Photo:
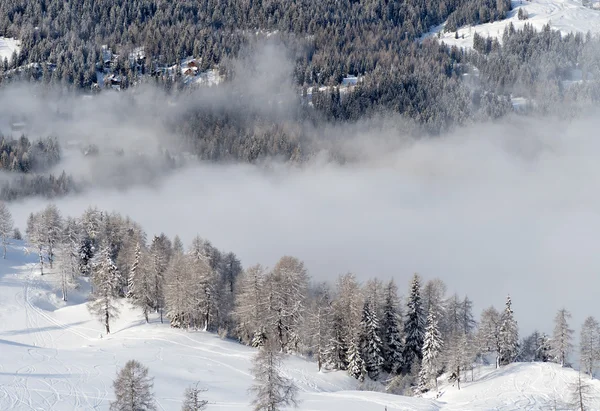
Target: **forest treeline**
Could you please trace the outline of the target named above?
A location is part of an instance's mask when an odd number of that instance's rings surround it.
[[[116,213],[107,213],[91,207],[78,218],[63,218],[55,205],[49,207],[28,217],[26,232],[29,243],[38,250],[41,276],[48,272],[48,267],[60,275],[64,300],[81,277],[88,278],[92,285],[89,307],[108,333],[120,307],[119,299],[126,299],[138,308],[147,320],[154,316],[176,328],[209,331],[254,347],[270,346],[283,353],[306,355],[314,359],[319,369],[344,370],[360,381],[380,381],[390,392],[403,394],[423,392],[437,388],[437,378],[445,372],[459,387],[476,364],[488,361],[491,357],[498,367],[517,361],[553,361],[568,367],[571,352],[573,331],[569,326],[570,313],[563,309],[558,311],[552,336],[537,332],[520,339],[510,296],[501,311],[492,306],[484,310],[477,321],[470,298],[448,293],[446,284],[437,278],[425,282],[417,273],[413,276],[403,299],[395,282],[374,278],[362,284],[350,273],[340,275],[334,283],[318,283],[312,280],[303,262],[293,256],[284,256],[270,269],[258,264],[244,268],[234,253],[221,251],[206,240],[197,236],[186,249],[178,236],[172,239],[163,234],[149,238],[137,223]],[[593,373],[600,356],[596,347],[600,333],[597,321],[590,316],[581,331],[580,356],[585,372]],[[0,211],[0,227],[4,238],[11,235],[12,224],[3,224],[4,219]]]

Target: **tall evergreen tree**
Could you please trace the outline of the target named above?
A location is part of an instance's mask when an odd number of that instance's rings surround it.
[[[439,330],[435,310],[430,310],[427,320],[427,326],[424,338],[423,351],[423,358],[419,375],[419,381],[418,388],[420,392],[425,392],[428,390],[432,380],[435,380],[435,389],[438,390],[437,378],[440,368],[440,356],[443,345],[442,336]]]
[[[365,367],[370,378],[374,380],[378,378],[380,372],[384,361],[382,355],[382,348],[383,344],[379,335],[379,321],[376,313],[373,307],[373,303],[369,301],[365,301],[364,306],[360,329],[359,345],[360,343],[361,356],[365,363]]]
[[[9,238],[13,231],[14,222],[11,214],[5,202],[0,201],[0,236],[2,241],[3,251],[3,259],[6,259],[7,246]]]
[[[403,369],[405,373],[410,372],[415,363],[419,364],[422,358],[422,349],[425,330],[425,326],[421,303],[421,293],[420,278],[418,274],[415,274],[411,282],[410,292],[407,303],[406,319],[404,325],[404,332],[405,338],[403,350]]]
[[[511,363],[516,359],[518,352],[518,326],[513,314],[511,297],[508,295],[504,311],[501,318],[501,323],[499,331],[499,359],[500,365],[505,365]]]
[[[367,374],[366,364],[363,358],[359,343],[357,339],[353,339],[350,343],[348,351],[348,363],[347,370],[349,375],[353,377],[362,382]]]
[[[385,288],[385,300],[383,310],[383,317],[381,327],[383,338],[383,356],[384,360],[383,367],[384,371],[389,373],[396,374],[400,372],[402,364],[402,337],[400,325],[401,313],[397,293],[397,287],[392,279]]]

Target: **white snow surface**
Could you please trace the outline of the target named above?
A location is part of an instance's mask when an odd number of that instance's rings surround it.
[[[0,37],[0,61],[2,61],[6,58],[10,61],[13,53],[15,50],[18,54],[20,51],[20,43],[18,40],[11,38]]]
[[[68,304],[62,302],[58,294],[58,277],[51,269],[45,276],[40,276],[35,253],[27,254],[23,243],[10,246],[7,260],[0,260],[0,410],[107,410],[114,397],[111,384],[118,370],[130,359],[135,359],[148,366],[154,381],[154,390],[159,410],[179,410],[184,389],[199,381],[201,387],[208,388],[204,398],[210,401],[208,410],[249,410],[251,399],[247,391],[253,382],[249,371],[255,350],[232,341],[222,340],[212,333],[175,330],[153,318],[150,324],[146,324],[139,313],[123,301],[121,316],[112,326],[112,334],[102,336],[102,325],[90,316],[85,305],[86,283],[72,293]],[[514,364],[498,370],[482,366],[474,371],[475,381],[464,383],[461,389],[442,383],[440,398],[413,398],[358,390],[358,382],[342,372],[318,372],[315,363],[298,357],[288,357],[282,371],[296,382],[300,391],[300,410],[324,411],[405,410],[485,410],[548,409],[567,400],[569,393],[568,385],[575,380],[577,373],[554,364]],[[596,398],[600,398],[600,383],[593,381]],[[600,409],[600,400],[596,400],[589,409]]]
[[[600,33],[600,10],[583,7],[581,0],[512,0],[512,9],[504,20],[479,25],[462,27],[458,30],[459,38],[455,39],[455,32],[443,32],[445,24],[435,27],[423,37],[438,37],[438,31],[442,33],[440,41],[450,46],[454,45],[464,48],[472,48],[474,32],[486,37],[498,38],[501,42],[504,29],[512,22],[516,29],[520,29],[527,23],[531,24],[536,30],[541,30],[543,26],[549,23],[551,28],[560,31],[565,34],[573,32],[591,33],[596,34]],[[528,20],[519,20],[517,16],[519,8],[523,8],[529,15]]]

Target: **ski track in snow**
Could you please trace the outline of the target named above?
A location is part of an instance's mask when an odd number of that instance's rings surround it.
[[[85,304],[64,304],[54,292],[58,278],[50,269],[42,278],[37,264],[25,257],[18,248],[12,248],[7,261],[0,261],[0,351],[0,410],[107,410],[113,397],[112,383],[117,371],[129,359],[137,359],[149,367],[154,378],[157,409],[167,411],[179,409],[184,388],[198,381],[208,390],[205,394],[212,410],[250,410],[248,390],[253,380],[249,371],[255,350],[204,332],[175,330],[153,318],[150,324],[144,324],[139,313],[123,303],[121,316],[112,327],[113,334],[99,338],[103,326],[90,317]],[[357,391],[358,383],[343,372],[318,372],[315,363],[296,357],[289,357],[282,366],[281,372],[296,383],[300,392],[300,410],[322,411],[433,410],[550,410],[554,404],[564,404],[567,398],[566,387],[574,380],[576,372],[548,364],[515,364],[496,370],[490,367],[477,368],[475,382],[465,381],[460,391],[440,378],[441,398],[412,398],[365,391]],[[600,397],[600,382],[595,387]],[[600,410],[600,400],[595,408]]]

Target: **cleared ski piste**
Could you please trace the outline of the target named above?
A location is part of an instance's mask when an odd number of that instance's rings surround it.
[[[501,43],[503,32],[511,22],[516,29],[522,29],[526,23],[531,25],[538,31],[542,29],[544,25],[549,24],[552,29],[560,31],[564,34],[580,32],[585,34],[589,31],[593,34],[600,34],[600,10],[583,7],[581,0],[512,0],[512,10],[507,14],[507,18],[496,22],[458,28],[459,39],[455,39],[455,32],[444,32],[445,23],[435,27],[422,38],[437,37],[441,31],[440,41],[450,46],[456,46],[469,49],[473,47],[473,37],[475,32],[484,37],[498,38]],[[518,20],[518,13],[519,7],[525,10],[530,17],[526,20]]]
[[[118,370],[130,359],[136,359],[148,367],[154,379],[154,390],[159,410],[179,410],[184,389],[198,381],[206,389],[205,398],[210,401],[209,410],[249,410],[251,398],[247,391],[253,381],[249,371],[255,350],[206,332],[189,332],[173,329],[154,318],[150,324],[145,323],[140,313],[123,303],[120,317],[112,326],[113,334],[101,337],[102,325],[88,313],[85,303],[86,286],[71,294],[67,305],[60,300],[58,273],[40,276],[35,252],[26,255],[24,243],[10,245],[7,260],[0,260],[0,410],[107,410],[113,397],[112,382]],[[575,381],[577,373],[554,364],[514,364],[498,370],[488,367],[480,367],[474,371],[475,381],[464,383],[461,391],[442,382],[440,399],[404,397],[358,390],[358,383],[343,372],[318,372],[315,363],[298,357],[291,357],[286,360],[283,372],[295,381],[300,391],[300,410],[329,411],[424,410],[481,410],[550,409],[563,406],[570,397],[569,385]],[[591,409],[600,409],[600,383],[593,381],[596,400]]]

